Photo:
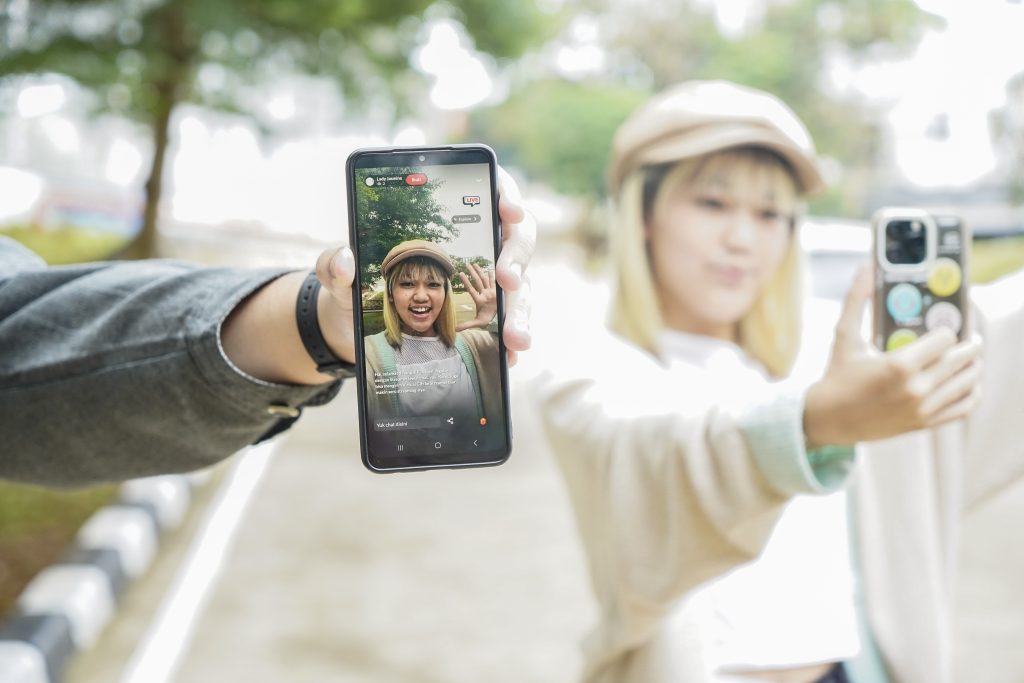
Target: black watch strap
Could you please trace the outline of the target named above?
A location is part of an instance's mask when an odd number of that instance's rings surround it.
[[[356,376],[355,365],[339,359],[329,348],[322,334],[317,314],[317,301],[321,285],[314,271],[307,275],[300,289],[296,302],[296,318],[300,337],[308,353],[315,363],[319,372],[342,379]]]

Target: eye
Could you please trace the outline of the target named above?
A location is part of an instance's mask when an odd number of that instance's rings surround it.
[[[781,218],[781,213],[774,209],[762,209],[759,213],[759,218],[764,221],[771,221],[773,222]]]
[[[700,207],[713,210],[720,210],[725,208],[725,202],[721,199],[717,197],[709,195],[698,195],[695,199],[695,203]]]
[[[415,286],[415,283],[411,280],[400,280],[398,283],[399,287],[404,288],[411,288]]]
[[[438,289],[442,287],[442,283],[438,282],[432,282],[428,283],[429,288],[434,289]]]

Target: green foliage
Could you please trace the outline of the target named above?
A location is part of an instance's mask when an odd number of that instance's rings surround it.
[[[505,164],[523,167],[533,174],[542,178],[557,190],[576,195],[600,195],[603,191],[611,138],[615,130],[646,95],[636,90],[620,86],[595,83],[571,83],[551,80],[534,84],[511,97],[505,104],[479,113],[474,119],[473,134],[491,143]]]
[[[1009,273],[1024,268],[1024,237],[1010,237],[990,240],[977,240],[973,242],[972,248],[970,269],[972,282],[979,283],[989,282]]]
[[[116,493],[114,486],[107,486],[72,492],[51,491],[29,486],[0,482],[0,617],[10,609],[21,590],[38,571],[52,563],[65,551],[80,526],[95,510],[111,501]]]
[[[770,91],[788,103],[807,124],[821,154],[839,160],[848,171],[841,187],[816,200],[811,210],[859,215],[864,173],[876,160],[879,136],[871,113],[822,89],[829,55],[840,54],[855,63],[869,55],[906,55],[926,27],[935,22],[910,0],[800,0],[764,3],[765,13],[759,22],[737,36],[725,36],[718,30],[708,4],[689,1],[651,5],[643,11],[611,0],[575,0],[601,27],[607,63],[603,80],[580,83],[550,79],[523,82],[504,105],[475,115],[473,133],[498,148],[502,159],[521,166],[561,191],[592,198],[603,194],[603,176],[613,131],[629,112],[652,93],[680,81],[695,79],[726,79]]]
[[[113,233],[67,226],[51,230],[45,230],[23,226],[6,226],[0,229],[0,233],[18,241],[42,257],[48,264],[57,265],[100,260],[108,257],[125,244],[125,238]]]
[[[378,311],[368,311],[363,314],[363,332],[364,336],[370,336],[379,333],[385,329],[384,319],[382,310]]]
[[[128,254],[147,257],[155,244],[155,222],[161,191],[164,154],[169,142],[168,127],[174,107],[185,101],[241,113],[242,87],[273,72],[305,72],[333,77],[342,86],[348,111],[358,110],[362,104],[388,102],[396,117],[425,92],[426,81],[412,70],[409,58],[427,13],[457,17],[466,27],[478,50],[500,57],[513,57],[540,40],[551,20],[532,3],[492,3],[476,0],[450,5],[434,5],[435,0],[303,0],[166,0],[156,3],[121,0],[28,0],[23,37],[0,44],[0,75],[51,71],[67,75],[97,93],[96,106],[146,123],[153,131],[154,159],[147,184],[147,201],[142,233]],[[197,77],[204,66],[222,75],[204,83]]]
[[[492,261],[482,256],[477,256],[470,259],[454,259],[455,271],[451,280],[454,291],[459,292],[466,291],[459,276],[460,273],[466,274],[472,283],[473,276],[469,268],[470,263],[475,264],[484,270],[493,270],[494,265]]]
[[[357,227],[357,236],[360,254],[360,277],[363,288],[372,287],[381,275],[379,265],[391,248],[406,240],[421,239],[437,242],[450,240],[459,236],[459,229],[445,213],[443,206],[435,199],[434,192],[442,186],[444,180],[432,179],[424,185],[408,186],[404,184],[367,186],[362,180],[369,174],[366,169],[357,172],[356,187],[356,213],[360,218]],[[388,169],[388,175],[405,175],[414,169]]]
[[[304,0],[166,0],[161,3],[140,3],[133,0],[29,0],[26,39],[0,46],[0,74],[50,71],[65,74],[103,95],[100,105],[149,121],[162,99],[185,100],[231,107],[232,92],[206,92],[194,86],[197,69],[204,64],[219,64],[228,71],[227,87],[260,77],[269,64],[336,77],[345,87],[347,100],[354,104],[410,73],[409,57],[424,17],[435,0]],[[503,58],[516,56],[551,32],[552,19],[531,3],[493,3],[479,0],[435,7],[434,15],[451,15],[464,23],[478,50]],[[111,86],[119,89],[107,98]]]
[[[536,2],[529,1],[515,2],[496,2],[492,0],[461,0],[453,5],[455,16],[476,39],[476,49],[500,58],[517,57],[531,47],[553,36],[560,19],[554,15],[539,11]]]

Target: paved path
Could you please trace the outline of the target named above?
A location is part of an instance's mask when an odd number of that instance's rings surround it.
[[[199,621],[175,682],[199,683],[232,681],[305,683],[352,682],[570,681],[579,666],[578,642],[592,614],[580,552],[574,540],[571,517],[556,470],[537,439],[533,417],[518,411],[514,417],[518,437],[514,457],[503,468],[377,476],[364,470],[357,456],[354,392],[350,386],[335,403],[314,412],[284,440],[258,485],[214,592]],[[70,683],[118,682],[132,636],[145,628],[145,615],[129,614],[113,627],[110,639],[123,641],[119,649],[106,643],[72,667]],[[153,600],[136,600],[144,613]]]
[[[358,459],[354,397],[351,385],[340,400],[321,410],[288,438],[263,479],[218,589],[197,632],[194,645],[177,680],[192,683],[307,681],[444,681],[567,681],[578,666],[577,643],[589,613],[587,590],[560,481],[541,448],[527,416],[515,415],[518,439],[514,459],[500,469],[381,476],[366,472]]]

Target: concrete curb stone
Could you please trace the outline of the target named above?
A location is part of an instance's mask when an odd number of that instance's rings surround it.
[[[130,582],[142,575],[153,560],[163,534],[179,526],[187,513],[195,490],[206,482],[209,473],[199,472],[186,475],[167,475],[127,481],[120,487],[117,500],[94,513],[80,529],[67,552],[54,564],[41,570],[22,592],[11,615],[0,623],[0,683],[61,683],[67,665],[76,654],[91,647],[116,611],[118,599]]]

